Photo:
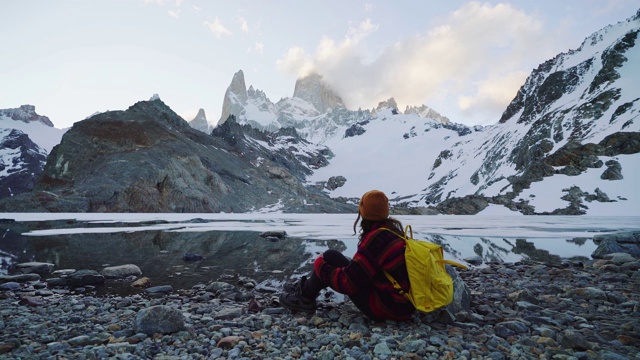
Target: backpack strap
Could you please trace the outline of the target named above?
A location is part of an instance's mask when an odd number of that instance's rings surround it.
[[[436,262],[447,264],[467,270],[468,268],[468,267],[464,265],[454,261],[450,260],[442,259],[444,260],[436,260]]]
[[[382,271],[387,278],[398,292],[398,293],[402,295],[410,302],[411,302],[411,300],[408,293],[403,289],[391,274],[386,271],[387,270],[382,269]],[[396,235],[397,237],[402,239],[406,241],[407,237],[406,235],[407,231],[408,230],[405,230],[405,234],[401,235],[394,231],[388,228],[379,228],[378,231],[387,231],[392,233]],[[411,229],[409,224],[408,226],[407,224],[407,229]],[[411,234],[412,236],[412,232],[411,230]]]

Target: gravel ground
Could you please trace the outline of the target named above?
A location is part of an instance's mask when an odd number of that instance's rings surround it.
[[[293,313],[279,306],[276,289],[261,286],[250,279],[244,278],[205,283],[186,290],[174,290],[169,286],[141,289],[139,293],[127,296],[97,296],[92,286],[77,287],[53,286],[43,279],[4,276],[0,288],[0,357],[17,359],[300,359],[640,359],[640,262],[629,255],[620,254],[596,261],[566,261],[556,265],[527,261],[516,263],[491,263],[459,272],[470,291],[470,303],[455,313],[444,311],[426,316],[417,313],[412,321],[375,323],[362,316],[352,304],[329,291],[322,294],[315,314]]]

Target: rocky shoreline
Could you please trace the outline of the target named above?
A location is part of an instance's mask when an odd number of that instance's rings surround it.
[[[32,274],[2,277],[0,287],[0,357],[16,359],[225,359],[511,359],[640,359],[640,261],[628,253],[608,253],[594,260],[584,259],[565,260],[556,264],[546,264],[529,260],[513,263],[488,263],[460,272],[458,281],[463,281],[467,289],[456,292],[455,304],[435,314],[416,315],[411,322],[372,322],[361,315],[353,305],[330,292],[322,294],[315,314],[292,313],[277,304],[277,289],[259,286],[249,278],[237,278],[197,285],[187,290],[174,290],[167,286],[148,288],[143,292],[128,296],[96,296],[91,287],[52,286],[44,280],[35,280]]]

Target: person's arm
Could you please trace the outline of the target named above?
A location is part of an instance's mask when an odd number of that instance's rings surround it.
[[[371,280],[375,274],[376,269],[359,250],[346,267],[336,267],[326,262],[323,257],[317,258],[314,264],[314,269],[317,276],[324,282],[328,284],[331,288],[340,293],[347,295],[352,295],[357,293],[364,288],[371,286]]]

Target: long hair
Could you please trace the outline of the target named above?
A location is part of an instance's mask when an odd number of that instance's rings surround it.
[[[374,224],[384,223],[380,227],[385,227],[395,232],[400,235],[404,233],[403,227],[402,223],[398,220],[391,217],[385,219],[380,221],[374,221],[363,219],[360,224],[360,230],[359,241],[362,241],[365,237],[372,229]]]

